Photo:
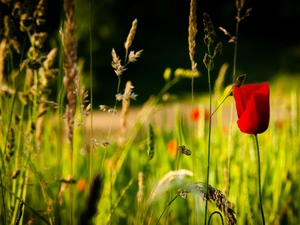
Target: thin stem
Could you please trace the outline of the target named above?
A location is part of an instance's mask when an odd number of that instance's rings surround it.
[[[70,224],[72,225],[73,223],[73,186],[71,183],[70,188]],[[73,143],[71,143],[70,146],[70,176],[72,180],[73,178]]]
[[[210,221],[212,217],[214,214],[218,214],[220,216],[222,223],[222,225],[224,225],[224,222],[222,214],[218,211],[213,212],[210,216],[208,221],[208,225],[210,224]]]
[[[110,123],[109,132],[108,130],[107,140],[109,141],[111,131],[113,119],[115,114],[113,112],[112,117]],[[120,90],[121,80],[121,76],[122,75],[118,76],[118,81],[117,92],[118,94]],[[116,110],[117,104],[117,100],[115,100],[114,110]]]
[[[237,9],[237,14],[236,29],[235,40],[234,45],[235,43],[234,47],[235,45],[234,50],[234,55],[233,70],[233,83],[235,80],[236,73],[237,57],[237,49],[238,37],[239,23],[240,19],[239,21],[240,17],[240,9]]]
[[[91,0],[90,0],[89,5],[89,29],[90,47],[90,102],[91,106],[90,121],[90,148],[89,157],[90,155],[89,164],[89,180],[93,179],[92,178],[92,166],[93,150],[93,128],[93,79],[92,66],[93,60],[92,55],[93,57],[92,50],[93,49],[92,42],[92,25],[91,20],[92,22],[91,15]]]
[[[167,209],[172,203],[179,195],[176,195],[169,203],[165,208],[161,214],[156,224],[157,225],[158,225],[160,220]]]
[[[228,149],[228,159],[227,163],[228,171],[228,179],[227,196],[229,196],[230,190],[230,168],[231,158],[232,132],[233,116],[234,104],[232,100],[231,104],[230,115],[230,120],[229,125],[230,129],[229,130]],[[240,17],[240,9],[237,9],[236,31],[235,34],[234,50],[233,69],[232,80],[233,84],[235,82],[237,62],[237,52],[238,36]]]
[[[221,102],[211,114],[212,117],[218,109],[224,102],[227,98],[228,97],[229,97],[232,91],[232,88],[229,92]]]
[[[261,180],[260,163],[260,154],[258,141],[257,134],[254,134],[255,143],[257,152],[257,164],[258,176],[259,192],[260,208],[261,212],[262,220],[263,225],[265,225],[265,221],[264,216],[262,200],[261,189]]]
[[[207,163],[207,167],[206,186],[206,195],[208,195],[209,177],[210,159],[210,155],[211,131],[211,118],[212,118],[210,115],[209,120],[209,124],[208,139],[208,148]],[[209,95],[209,116],[210,114],[211,115],[212,109],[212,95],[211,82],[210,69],[208,69],[208,77]],[[208,201],[206,201],[205,208],[205,222],[204,224],[206,225],[207,219]],[[210,56],[210,50],[208,45],[208,53]]]

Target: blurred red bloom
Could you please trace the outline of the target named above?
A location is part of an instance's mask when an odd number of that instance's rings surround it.
[[[191,120],[195,122],[198,122],[200,118],[200,112],[199,108],[195,108],[191,111],[190,116]]]
[[[269,123],[270,110],[269,95],[269,84],[270,83],[266,82],[261,84],[252,84],[244,85],[241,87],[234,86],[233,90],[234,92],[234,97],[236,104],[237,113],[239,118],[237,122],[239,128],[241,132],[249,134],[255,134],[262,133],[267,130]]]
[[[176,156],[177,148],[177,144],[175,140],[170,140],[167,144],[167,148],[170,155],[174,158]]]
[[[200,108],[196,107],[198,108],[194,108],[190,113],[190,119],[195,122],[199,122],[202,116],[202,118],[204,117],[205,122],[208,122],[209,120],[209,110],[205,109],[204,116],[203,113]]]
[[[79,179],[76,186],[77,190],[80,190],[78,191],[83,192],[85,189],[87,185],[87,182],[83,179]]]

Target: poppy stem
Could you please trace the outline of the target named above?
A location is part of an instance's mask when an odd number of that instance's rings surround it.
[[[261,187],[261,181],[260,164],[260,154],[258,141],[257,134],[254,134],[255,143],[257,152],[257,163],[258,176],[259,192],[260,208],[261,212],[262,220],[263,225],[265,225],[265,220],[264,215],[262,202]]]

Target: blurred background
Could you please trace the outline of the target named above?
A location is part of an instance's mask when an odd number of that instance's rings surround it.
[[[125,55],[124,44],[133,20],[138,19],[137,32],[131,50],[137,51],[144,48],[142,55],[136,63],[129,65],[122,78],[121,90],[125,87],[125,83],[130,79],[135,87],[134,92],[138,94],[137,100],[132,104],[141,104],[147,100],[150,95],[159,93],[165,83],[163,76],[164,70],[169,66],[173,71],[180,67],[186,69],[191,68],[188,50],[188,25],[190,0],[103,0],[99,1],[93,0],[88,1],[76,0],[76,12],[78,43],[78,57],[83,60],[83,76],[85,86],[89,88],[90,54],[90,35],[89,24],[91,24],[93,66],[92,67],[93,76],[94,100],[95,106],[101,104],[110,105],[114,104],[118,80],[111,66],[111,51],[113,47],[123,62]],[[280,76],[293,76],[297,81],[300,74],[300,38],[297,31],[300,20],[300,3],[295,0],[265,2],[257,0],[246,0],[241,16],[245,14],[246,9],[252,8],[251,15],[240,23],[238,46],[237,75],[247,73],[246,83],[266,81],[271,81]],[[226,29],[231,35],[235,35],[236,13],[235,0],[209,0],[207,1],[198,1],[197,11],[198,19],[198,32],[196,38],[196,60],[201,76],[195,79],[195,93],[207,92],[207,79],[206,70],[202,62],[205,53],[207,49],[203,42],[203,25],[202,18],[203,12],[209,14],[214,25],[217,36],[215,44],[221,41],[223,45],[223,54],[215,59],[215,66],[212,72],[212,80],[216,79],[220,68],[223,63],[230,63],[225,80],[225,85],[232,83],[232,78],[234,43],[228,43],[229,38],[217,27],[221,26]],[[41,30],[46,29],[50,32],[49,43],[49,48],[60,46],[59,30],[62,25],[63,0],[48,1],[48,16],[46,24]],[[187,79],[173,87],[170,91],[177,94],[191,93],[191,81]]]

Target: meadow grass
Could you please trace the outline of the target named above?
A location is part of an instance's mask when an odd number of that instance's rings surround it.
[[[187,50],[190,54],[191,70],[179,68],[173,71],[168,67],[162,76],[165,80],[165,86],[140,107],[133,120],[129,121],[130,102],[138,97],[134,92],[134,81],[127,80],[126,76],[128,64],[138,61],[147,52],[130,50],[138,25],[138,20],[133,21],[124,45],[125,53],[124,61],[112,48],[112,68],[118,77],[116,101],[114,106],[100,105],[101,114],[97,117],[90,94],[84,87],[80,64],[77,60],[73,1],[65,0],[66,20],[61,32],[62,45],[46,53],[42,53],[45,34],[38,33],[35,26],[42,22],[45,8],[41,0],[33,12],[25,11],[18,4],[13,7],[16,18],[20,20],[23,42],[17,42],[9,20],[5,18],[5,30],[0,46],[0,168],[0,224],[208,224],[242,224],[261,224],[260,206],[257,179],[256,152],[252,137],[240,132],[236,125],[236,113],[232,109],[232,97],[228,96],[231,86],[223,84],[228,64],[213,70],[209,47],[212,43],[205,42],[208,50],[204,60],[209,76],[220,72],[215,83],[210,83],[210,94],[194,96],[194,81],[200,74],[197,68],[195,48],[197,31],[195,1],[191,1],[190,27]],[[270,82],[271,96],[271,116],[268,130],[259,136],[261,159],[261,177],[262,195],[266,224],[300,224],[300,182],[298,173],[300,169],[299,108],[300,100],[298,86],[292,87],[297,80],[281,78]],[[184,79],[191,79],[191,97],[178,99],[170,103],[172,87]],[[56,100],[51,99],[48,88],[56,81],[57,87]],[[93,121],[108,120],[99,129],[94,127]],[[64,59],[62,64],[56,64],[55,58]],[[126,87],[121,87],[121,78],[126,80]],[[219,109],[210,116],[221,102]],[[20,57],[20,64],[14,61]],[[117,131],[112,127],[117,123]],[[222,56],[218,56],[217,60],[222,60]]]

